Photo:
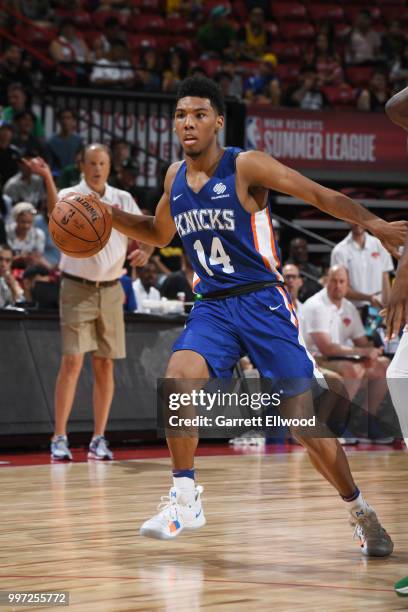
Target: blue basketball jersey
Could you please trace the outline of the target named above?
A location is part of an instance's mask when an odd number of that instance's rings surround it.
[[[181,164],[173,183],[170,196],[171,210],[177,230],[195,273],[194,282],[194,291],[204,295],[210,292],[223,290],[241,285],[265,281],[283,281],[281,267],[279,249],[275,240],[272,223],[269,198],[265,209],[252,214],[245,211],[238,198],[236,191],[236,158],[242,149],[227,147],[213,175],[197,194],[187,185],[185,161]]]

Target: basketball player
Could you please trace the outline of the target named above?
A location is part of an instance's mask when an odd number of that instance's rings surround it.
[[[344,195],[318,185],[263,153],[256,151],[244,152],[232,147],[222,148],[216,139],[224,124],[224,103],[221,93],[213,81],[202,77],[191,77],[180,83],[175,114],[174,127],[184,152],[185,160],[171,165],[165,178],[164,193],[158,204],[155,216],[136,216],[110,207],[114,228],[147,244],[163,246],[169,243],[177,230],[195,271],[195,291],[203,296],[194,306],[184,330],[174,346],[165,377],[173,379],[201,379],[230,377],[235,363],[246,353],[264,378],[307,380],[309,384],[292,398],[296,405],[310,401],[310,387],[315,364],[299,341],[296,315],[288,294],[283,287],[283,279],[270,216],[269,190],[273,189],[302,199],[326,212],[349,222],[358,223],[379,237],[392,253],[405,240],[406,222],[386,223]],[[367,504],[352,477],[345,454],[336,439],[297,437],[306,448],[313,465],[337,490],[349,511],[351,522],[360,538],[363,553],[371,556],[387,556],[394,550],[391,538],[381,526],[373,509]],[[167,502],[161,505],[158,513],[141,526],[141,535],[162,539],[172,539],[184,530],[201,528],[206,522],[200,498],[203,488],[195,485],[194,458],[198,437],[169,437],[168,442],[173,464],[173,485]]]
[[[396,352],[387,372],[387,379],[393,403],[398,416],[405,443],[408,447],[408,414],[407,403],[408,381],[408,261],[408,238],[399,263],[395,280],[392,288],[391,295],[387,310],[387,334],[389,338],[398,334],[405,324],[404,331]],[[391,120],[408,132],[408,87],[392,97],[386,104],[386,113]]]

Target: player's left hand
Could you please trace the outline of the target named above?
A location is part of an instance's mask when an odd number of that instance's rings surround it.
[[[396,221],[394,222],[386,223],[381,223],[373,232],[377,238],[381,241],[383,245],[390,253],[394,258],[399,259],[400,255],[398,248],[405,243],[408,231],[408,221]]]
[[[408,285],[407,281],[403,281],[397,277],[393,285],[390,299],[386,311],[386,336],[388,340],[398,335],[401,329],[408,321]]]
[[[143,267],[148,262],[149,256],[147,253],[142,250],[138,248],[130,253],[128,256],[128,260],[129,260],[132,267]]]

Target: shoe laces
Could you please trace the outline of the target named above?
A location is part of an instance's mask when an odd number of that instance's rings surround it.
[[[105,438],[103,437],[105,436],[96,436],[92,441],[92,445],[103,450],[107,450],[109,445],[109,444]]]
[[[66,437],[64,436],[58,436],[53,442],[58,448],[63,447],[68,447],[68,442]]]
[[[354,518],[354,523],[355,527],[353,537],[355,539],[361,536],[367,539],[371,536],[375,536],[378,537],[378,535],[385,536],[386,532],[385,531],[380,524],[375,514],[369,514],[357,519]]]

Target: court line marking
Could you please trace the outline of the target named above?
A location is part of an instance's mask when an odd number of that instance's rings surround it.
[[[209,582],[225,584],[272,586],[307,588],[337,589],[349,591],[357,591],[380,592],[389,593],[393,592],[393,588],[383,588],[352,586],[345,586],[329,584],[309,583],[284,582],[278,581],[255,581],[241,580],[237,581],[224,579],[207,578],[196,580],[190,580],[190,582]],[[1,578],[42,579],[55,580],[53,579],[76,580],[121,580],[146,581],[151,583],[152,577],[146,578],[131,576],[81,576],[57,574],[55,575],[18,575],[8,574],[6,575],[0,575]],[[186,577],[183,582],[187,582]]]

